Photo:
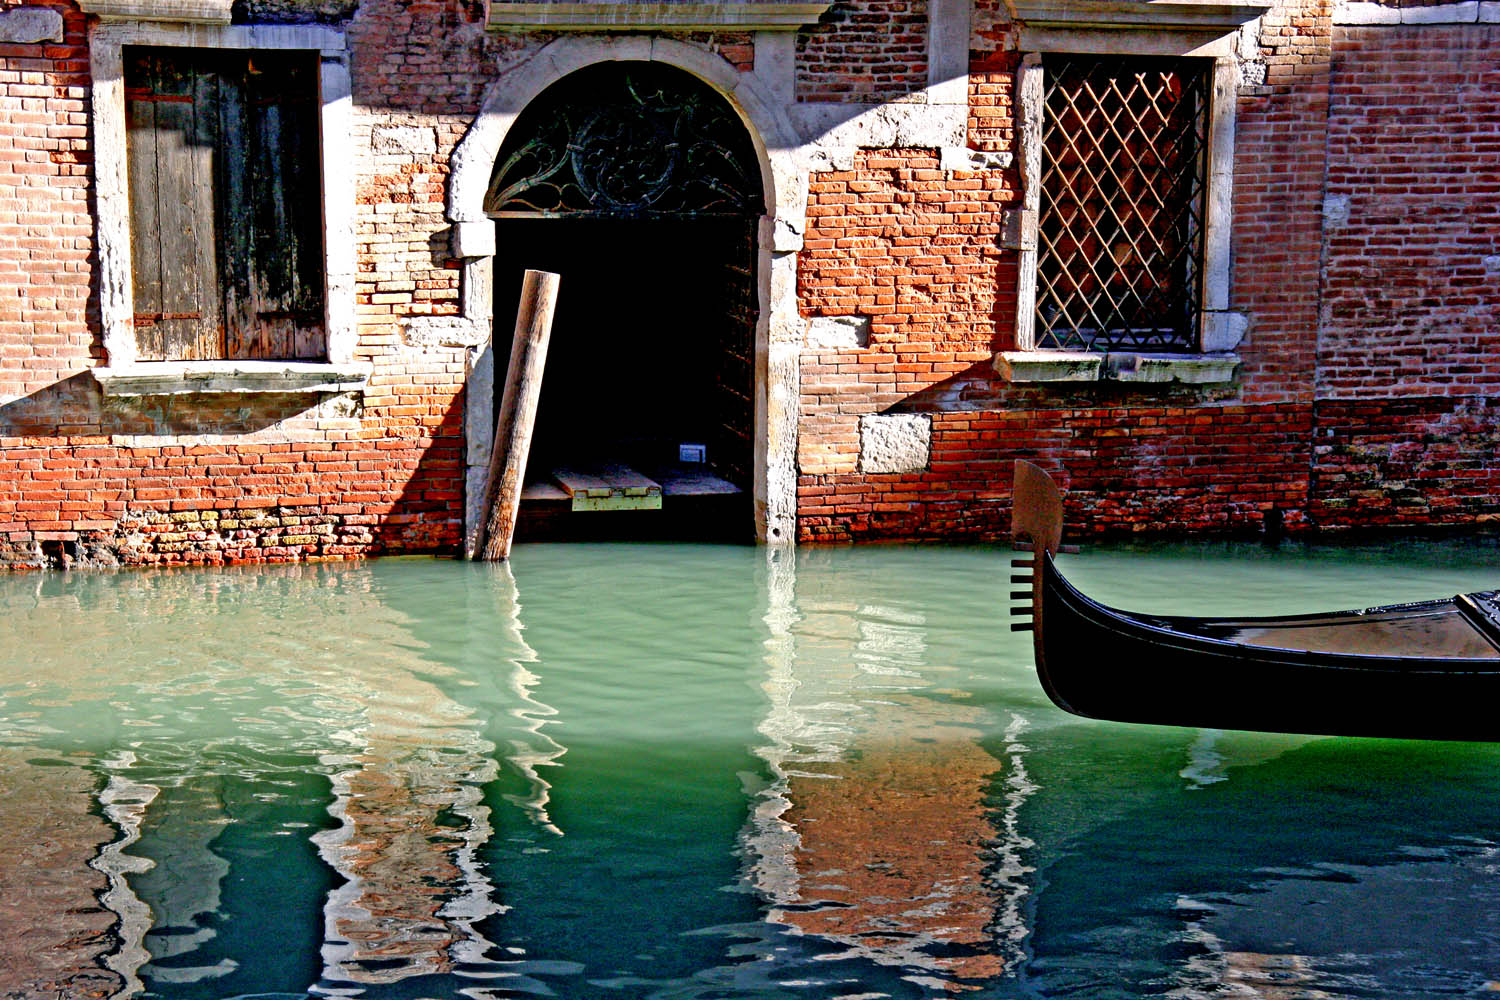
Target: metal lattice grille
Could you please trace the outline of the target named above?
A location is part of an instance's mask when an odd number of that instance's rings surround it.
[[[684,72],[655,63],[605,63],[575,73],[547,90],[521,115],[502,148],[484,204],[489,215],[633,217],[699,215],[760,216],[764,211],[759,162],[748,133],[730,105],[709,87]]]
[[[1047,58],[1037,276],[1036,346],[1059,349],[1180,352],[1197,350],[1210,96],[1208,60],[1068,56]]]

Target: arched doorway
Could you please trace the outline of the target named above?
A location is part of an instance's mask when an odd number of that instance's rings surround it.
[[[518,528],[518,537],[683,537],[752,539],[758,224],[765,211],[759,161],[749,134],[728,101],[692,75],[661,63],[610,61],[577,71],[549,87],[515,120],[495,162],[483,210],[496,221],[495,289],[496,373],[503,372],[523,273],[529,267],[563,275]],[[614,487],[603,497],[600,480]]]

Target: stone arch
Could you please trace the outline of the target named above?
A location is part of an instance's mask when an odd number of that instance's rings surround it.
[[[685,71],[717,91],[741,119],[760,161],[766,208],[759,235],[759,307],[755,350],[754,485],[756,533],[760,540],[777,545],[794,541],[796,509],[796,435],[801,327],[796,298],[796,257],[805,223],[808,176],[805,152],[776,93],[790,91],[756,72],[743,73],[709,50],[674,39],[638,36],[608,38],[563,36],[487,86],[479,114],[451,156],[446,216],[453,225],[455,254],[464,260],[463,314],[476,329],[466,406],[467,463],[465,532],[471,540],[481,517],[483,480],[492,443],[494,358],[489,333],[495,327],[490,289],[495,246],[494,223],[485,215],[483,201],[500,150],[521,112],[554,83],[590,65],[612,61],[658,62]]]

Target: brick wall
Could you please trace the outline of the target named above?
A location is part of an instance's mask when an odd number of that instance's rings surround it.
[[[1125,535],[1152,532],[1255,533],[1262,529],[1267,512],[1276,507],[1291,530],[1303,526],[1308,480],[1311,409],[1297,404],[1216,407],[1168,406],[1139,401],[1131,406],[1071,408],[1003,408],[933,414],[932,464],[926,472],[905,474],[804,476],[799,485],[800,533],[804,541],[843,541],[881,537],[997,539],[1009,537],[1010,493],[1014,460],[1023,457],[1057,472],[1067,491],[1070,537]]]
[[[1500,25],[1337,28],[1328,139],[1326,243],[1318,379],[1318,396],[1346,399],[1414,395],[1464,396],[1495,393],[1500,380],[1500,180]]]
[[[1257,40],[1258,56],[1249,63],[1237,110],[1232,249],[1232,308],[1249,314],[1252,326],[1240,352],[1246,361],[1241,376],[1246,401],[1311,400],[1316,357],[1323,184],[1326,167],[1327,78],[1329,67],[1329,6],[1326,0],[1295,0],[1278,4],[1262,17]]]
[[[89,320],[93,224],[90,209],[91,157],[88,139],[88,60],[84,19],[69,4],[41,4],[64,15],[64,40],[60,43],[0,44],[0,405],[62,380],[100,354]],[[0,12],[19,5],[18,0],[0,0]]]
[[[1068,480],[1071,506],[1092,533],[1261,530],[1273,508],[1288,530],[1473,525],[1494,517],[1495,410],[1484,393],[1493,386],[1499,269],[1500,83],[1494,27],[1335,29],[1323,0],[1278,3],[1262,20],[1242,67],[1235,180],[1232,305],[1252,320],[1237,385],[1213,390],[1011,386],[994,378],[989,353],[1011,346],[1015,258],[993,245],[1000,214],[1018,195],[1009,171],[986,176],[982,198],[967,196],[917,151],[872,153],[852,173],[815,175],[800,288],[807,316],[870,315],[869,345],[804,353],[799,533],[806,540],[884,537],[992,537],[1007,533],[1010,464],[1017,456],[1042,460]],[[1013,36],[997,3],[977,3],[971,49],[969,143],[978,150],[1015,152]],[[919,474],[860,473],[859,416],[886,412],[923,412],[931,416],[931,466]],[[939,233],[955,240],[964,260],[936,257]]]
[[[928,66],[927,57],[928,31],[926,0],[839,0],[819,24],[798,33],[796,91],[799,100],[817,102],[880,103],[921,92],[927,85]]]
[[[400,329],[405,317],[454,313],[459,289],[442,216],[447,156],[479,102],[484,76],[459,67],[504,56],[506,41],[485,38],[472,4],[365,3],[349,35],[354,48],[358,190],[358,358],[376,366],[362,400],[348,395],[261,393],[112,398],[103,396],[87,370],[104,360],[91,284],[93,226],[88,198],[87,67],[83,19],[69,10],[67,44],[0,48],[8,127],[17,130],[0,152],[0,282],[24,290],[20,312],[0,318],[0,565],[38,565],[66,561],[149,563],[276,561],[457,547],[461,528],[463,350],[406,345]]]
[[[937,156],[926,150],[877,151],[862,156],[853,171],[814,175],[810,188],[807,231],[799,264],[799,296],[809,317],[860,316],[870,319],[867,347],[805,353],[802,364],[802,408],[799,429],[799,464],[805,476],[853,471],[858,456],[858,416],[883,411],[942,383],[987,367],[997,344],[997,316],[1013,315],[1014,259],[998,249],[1000,206],[1015,201],[1012,179],[1004,172],[953,173],[941,171]]]

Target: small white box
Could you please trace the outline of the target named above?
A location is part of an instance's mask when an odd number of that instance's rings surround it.
[[[693,443],[680,443],[679,448],[679,463],[696,463],[701,464],[706,462],[706,445]]]

